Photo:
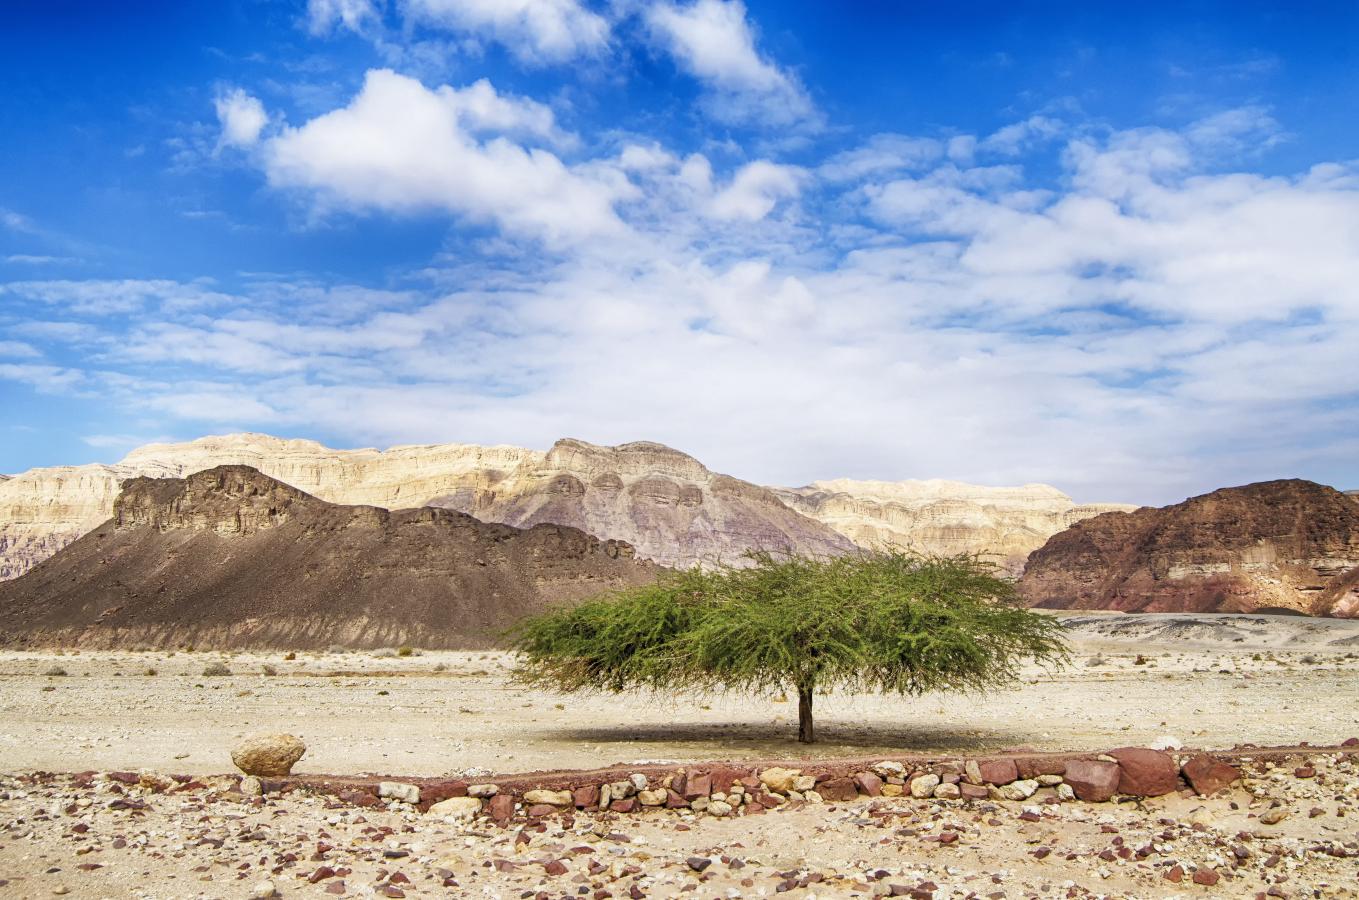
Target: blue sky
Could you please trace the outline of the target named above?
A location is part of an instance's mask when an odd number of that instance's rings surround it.
[[[11,4],[0,38],[0,405],[0,471],[115,459],[145,441],[249,429],[349,446],[455,441],[546,446],[563,435],[607,443],[655,439],[694,453],[712,467],[766,484],[822,478],[955,478],[989,483],[1052,482],[1080,499],[1164,503],[1222,485],[1292,475],[1359,487],[1359,59],[1359,14],[1352,3],[1000,4],[414,0],[100,4],[52,1]]]

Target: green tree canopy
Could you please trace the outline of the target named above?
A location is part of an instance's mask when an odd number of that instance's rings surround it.
[[[648,689],[738,690],[766,694],[795,691],[799,698],[799,741],[813,742],[812,696],[816,687],[919,695],[934,690],[979,691],[1014,681],[1026,659],[1057,666],[1065,662],[1067,653],[1058,620],[1017,606],[1012,585],[976,556],[937,557],[887,550],[823,558],[752,553],[749,566],[668,572],[652,584],[604,595],[578,606],[553,610],[520,623],[513,636],[520,659],[518,676],[529,683],[566,691]]]

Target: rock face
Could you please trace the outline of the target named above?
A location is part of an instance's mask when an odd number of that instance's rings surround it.
[[[527,530],[484,522],[452,510],[429,508],[393,511],[372,507],[329,504],[246,466],[221,466],[180,479],[132,478],[116,500],[112,518],[19,578],[0,584],[0,645],[260,647],[318,648],[337,644],[354,647],[410,645],[435,648],[492,646],[508,625],[552,603],[573,600],[611,588],[645,583],[657,575],[654,565],[634,559],[627,543],[600,540],[568,526],[540,525]]]
[[[389,449],[333,450],[315,442],[242,434],[205,438],[182,444],[152,444],[134,451],[118,464],[35,469],[0,484],[0,579],[16,577],[110,517],[120,481],[138,476],[179,477],[219,465],[249,465],[284,483],[334,503],[371,505],[391,509],[433,505],[465,512],[485,520],[525,527],[547,522],[577,527],[601,538],[613,538],[631,543],[642,557],[672,566],[716,559],[736,560],[749,548],[826,553],[843,552],[854,545],[829,527],[790,509],[767,489],[707,470],[696,459],[662,445],[642,442],[611,448],[562,439],[547,453],[514,447],[455,444],[406,446]]]
[[[777,489],[778,495],[793,508],[824,523],[862,547],[890,545],[936,554],[980,553],[1017,576],[1029,554],[1055,534],[1077,522],[1110,511],[1130,511],[1137,507],[1121,504],[1076,504],[1064,493],[1047,485],[1031,484],[1018,487],[988,487],[947,480],[918,480],[895,482],[842,480],[819,481],[798,489]]]
[[[1079,523],[1052,538],[1029,558],[1019,591],[1031,605],[1053,608],[1162,612],[1225,612],[1290,611],[1313,615],[1359,618],[1359,504],[1332,488],[1301,480],[1281,480],[1219,490],[1169,507],[1109,513]]]
[[[747,549],[790,550],[816,554],[841,553],[854,548],[853,543],[830,528],[789,508],[769,489],[710,471],[694,458],[658,443],[638,442],[607,448],[575,440],[561,440],[539,458],[527,457],[509,472],[489,471],[459,490],[429,500],[430,505],[457,509],[483,519],[524,527],[544,522],[573,526],[597,535],[616,536],[636,546],[638,555],[666,565],[683,566],[720,561],[737,562]]]

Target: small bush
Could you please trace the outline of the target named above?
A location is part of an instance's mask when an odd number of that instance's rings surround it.
[[[148,677],[153,677],[157,675],[158,671],[153,667],[149,667],[144,670],[142,674]]]
[[[1086,660],[1085,665],[1087,667],[1099,667],[1105,665],[1105,660],[1099,653]]]
[[[271,665],[265,663],[262,667],[262,674],[266,676],[273,676],[277,675],[277,669]]]
[[[438,672],[443,672],[447,670],[447,665],[441,662],[437,664],[433,667],[433,671]]]
[[[397,655],[400,657],[410,657],[416,654],[413,647],[406,645],[402,645],[397,651]]]
[[[285,655],[284,658],[285,661],[294,661],[297,657],[295,652],[290,652]]]
[[[212,677],[230,676],[232,674],[230,669],[221,662],[214,662],[205,667],[202,673],[203,676]]]
[[[68,675],[68,672],[60,666],[53,666],[44,671],[43,675],[54,677],[64,677]]]

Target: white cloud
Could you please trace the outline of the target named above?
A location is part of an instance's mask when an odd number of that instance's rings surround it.
[[[762,56],[756,47],[755,36],[747,19],[745,6],[738,0],[696,0],[691,4],[682,6],[667,2],[652,5],[644,15],[655,38],[670,52],[681,67],[713,90],[708,107],[717,118],[730,121],[750,121],[768,125],[813,124],[816,114],[810,99],[796,78]]]
[[[31,359],[40,357],[42,355],[37,349],[26,343],[15,341],[0,340],[0,358],[18,359],[23,358]]]
[[[576,0],[404,0],[404,10],[410,21],[447,30],[484,34],[506,46],[516,57],[529,62],[564,62],[582,56],[597,54],[607,45],[610,30],[608,22]]]
[[[976,146],[983,150],[1013,156],[1037,143],[1053,140],[1061,135],[1066,128],[1061,121],[1046,116],[1036,115],[1024,120],[1001,128],[980,142]]]
[[[268,120],[262,104],[258,99],[246,93],[243,89],[235,88],[219,96],[215,101],[215,107],[221,130],[218,146],[249,147],[257,141]]]
[[[308,0],[307,9],[308,28],[313,35],[329,34],[337,25],[360,34],[366,27],[381,20],[380,8],[374,0]]]
[[[494,222],[511,233],[528,234],[557,244],[623,229],[613,204],[633,191],[624,178],[570,167],[548,149],[514,143],[506,135],[558,144],[568,139],[556,130],[549,110],[531,101],[499,95],[484,81],[460,90],[445,86],[430,91],[416,80],[383,69],[368,72],[363,88],[347,107],[324,114],[265,142],[262,158],[271,185],[312,191],[323,204],[401,212],[443,209],[476,221]]]
[[[743,167],[737,172],[728,186],[714,196],[710,205],[710,214],[719,219],[755,221],[763,218],[771,212],[779,200],[797,196],[802,171],[795,167],[775,164],[765,161],[756,161]]]
[[[19,281],[0,284],[0,295],[6,294],[28,300],[40,301],[68,313],[80,315],[107,316],[135,313],[148,308],[161,308],[175,310],[197,309],[234,301],[232,297],[197,284],[189,284],[163,279],[90,280],[73,280]]]
[[[945,152],[945,144],[939,140],[895,134],[879,134],[872,137],[860,147],[838,153],[817,168],[817,174],[824,179],[836,182],[853,181],[896,171],[918,169],[937,162]]]

